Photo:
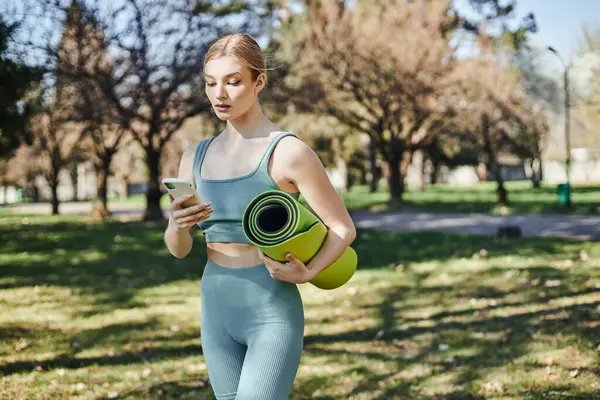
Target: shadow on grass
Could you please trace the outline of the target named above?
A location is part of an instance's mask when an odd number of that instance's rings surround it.
[[[163,240],[165,222],[155,223],[136,222],[126,223],[115,222],[97,223],[85,223],[73,221],[31,225],[0,225],[0,240],[6,253],[0,265],[0,289],[9,289],[49,285],[76,288],[79,294],[94,297],[96,304],[81,316],[89,316],[118,308],[145,307],[132,299],[137,290],[182,280],[200,280],[207,255],[199,234],[191,254],[184,259],[177,259],[169,253]]]
[[[576,348],[592,349],[598,344],[597,325],[589,323],[596,320],[600,304],[600,288],[584,288],[586,273],[558,269],[542,265],[533,265],[527,268],[505,268],[493,267],[472,273],[469,277],[453,285],[425,286],[419,284],[427,278],[427,274],[413,274],[414,286],[406,285],[401,282],[383,292],[385,299],[378,304],[365,304],[360,308],[376,308],[379,325],[365,329],[347,330],[341,333],[306,335],[306,352],[314,356],[354,361],[372,366],[387,364],[386,370],[357,367],[338,375],[361,376],[361,381],[346,397],[371,395],[377,399],[481,399],[504,394],[526,398],[560,398],[561,393],[575,399],[591,399],[597,392],[581,386],[567,385],[566,390],[560,382],[547,382],[540,387],[538,382],[515,388],[504,385],[497,394],[494,388],[483,389],[479,386],[489,378],[489,372],[507,368],[520,368],[525,377],[530,369],[544,367],[533,359],[530,364],[514,364],[532,356],[532,347],[549,338],[566,338]],[[517,277],[522,273],[527,273],[527,283],[505,287],[501,279],[509,271]],[[413,313],[422,307],[438,305],[455,309],[435,312],[435,308],[421,316],[404,316],[403,313]],[[448,392],[426,380],[441,376],[448,376],[444,384],[451,385]],[[589,300],[575,300],[568,305],[561,305],[560,301],[585,295]],[[424,396],[422,386],[431,387],[437,392],[435,396]],[[428,371],[416,376],[411,376],[411,371],[427,365]],[[486,306],[471,304],[468,300],[476,300],[480,298],[486,299]],[[560,286],[544,287],[546,281],[561,281]],[[594,366],[587,369],[590,374],[597,375],[600,368]],[[418,306],[410,305],[410,299],[422,299]],[[456,304],[458,299],[464,299],[464,307]],[[487,282],[498,282],[498,287],[489,286]],[[585,368],[580,368],[580,373],[587,372]],[[539,281],[534,287],[531,281]]]
[[[31,360],[10,362],[0,366],[0,371],[3,375],[30,372],[37,368],[47,371],[59,368],[74,369],[84,368],[92,366],[120,365],[124,365],[148,362],[179,357],[183,358],[202,354],[201,344],[176,347],[152,347],[144,348],[138,351],[128,351],[117,354],[113,356],[108,355],[95,357],[76,357],[71,354],[64,354],[51,359],[36,361]]]
[[[504,268],[493,266],[473,273],[458,284],[423,285],[434,274],[440,274],[439,268],[428,273],[413,271],[410,265],[433,261],[444,262],[461,257],[470,258],[482,248],[486,249],[488,258],[507,256],[558,258],[569,260],[578,256],[583,242],[573,242],[556,238],[529,238],[499,243],[490,237],[430,232],[399,233],[360,229],[354,247],[358,254],[362,270],[387,268],[402,263],[416,285],[387,288],[384,301],[373,306],[378,309],[380,325],[367,329],[352,330],[336,334],[310,334],[305,337],[306,352],[313,355],[353,356],[394,364],[397,372],[422,364],[430,365],[430,375],[397,378],[393,373],[358,367],[355,372],[366,378],[352,390],[351,397],[379,390],[378,399],[397,398],[425,399],[416,388],[432,374],[452,373],[454,388],[438,398],[482,399],[473,385],[489,369],[507,366],[526,354],[535,335],[571,335],[587,346],[597,341],[597,328],[582,323],[594,320],[599,301],[565,306],[551,305],[552,300],[598,293],[598,289],[582,288],[586,273],[540,265]],[[120,308],[145,307],[133,298],[138,290],[182,280],[199,281],[206,256],[203,243],[198,239],[192,253],[183,260],[176,259],[167,252],[162,237],[164,225],[138,222],[91,224],[72,222],[59,222],[46,225],[0,225],[0,240],[6,250],[0,264],[0,289],[50,285],[74,288],[81,294],[90,296],[88,310],[74,312],[76,316],[86,317]],[[40,365],[43,370],[58,368],[78,368],[96,365],[120,365],[202,353],[200,344],[176,347],[158,345],[136,351],[125,351],[113,356],[77,357],[80,350],[106,340],[107,345],[123,344],[140,332],[156,330],[156,320],[145,323],[118,324],[94,330],[55,334],[60,341],[79,344],[56,357],[43,361],[30,360],[10,362],[0,367],[0,372],[5,375],[31,371]],[[435,312],[423,318],[402,316],[411,309],[404,301],[413,298],[425,299],[431,303],[483,297],[499,301],[496,305]],[[415,351],[401,355],[382,352],[329,349],[327,344],[362,343],[394,347],[402,354],[405,341],[417,343],[424,336],[428,341]],[[189,387],[179,381],[159,383],[151,387],[139,388],[135,396],[174,393],[175,399],[198,393],[199,387]],[[516,286],[506,288],[494,285],[508,270],[517,275],[526,273],[528,282],[539,278],[541,286],[547,280],[561,280],[560,287]],[[11,340],[40,333],[36,327],[18,326],[6,331],[2,325],[0,337]],[[450,359],[444,359],[441,343],[465,352]],[[306,389],[323,387],[323,376],[305,380]],[[542,309],[509,312],[500,310],[537,306]],[[532,390],[526,394],[533,399],[547,392]],[[155,338],[169,343],[178,343],[177,337]],[[184,340],[199,336],[197,331],[183,335]],[[517,301],[510,300],[517,291],[521,295]],[[484,337],[473,337],[473,333],[482,333]]]
[[[113,397],[102,397],[98,400],[118,399],[122,400],[136,398],[144,398],[160,400],[180,400],[188,399],[192,400],[213,400],[212,391],[208,387],[208,380],[203,378],[192,378],[185,380],[170,381],[157,383],[149,386],[145,386],[128,391]]]
[[[488,257],[511,256],[533,257],[543,255],[563,253],[565,257],[577,255],[577,246],[578,242],[574,242],[574,249],[569,253],[564,252],[565,245],[569,241],[558,238],[532,238],[502,241],[495,240],[493,237],[464,234],[451,234],[431,231],[425,232],[399,232],[379,231],[371,229],[358,229],[357,238],[351,246],[357,251],[360,269],[369,269],[401,264],[434,261],[442,262],[450,259],[463,258],[470,258],[482,249],[487,251]]]

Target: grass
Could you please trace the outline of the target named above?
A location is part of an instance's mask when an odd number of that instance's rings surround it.
[[[600,398],[600,321],[600,243],[547,238],[528,238],[503,243],[484,236],[433,233],[395,233],[360,230],[355,245],[361,264],[355,277],[343,288],[326,292],[307,285],[301,285],[306,317],[305,350],[291,399],[585,399]],[[180,261],[169,255],[162,241],[163,223],[92,222],[70,216],[15,215],[0,210],[0,398],[21,399],[211,399],[199,334],[199,282],[206,257],[200,235],[190,256]]]
[[[404,211],[443,212],[448,213],[458,212],[497,213],[517,213],[521,214],[540,213],[566,213],[600,215],[600,185],[590,186],[572,186],[572,198],[573,209],[568,209],[557,203],[556,185],[543,185],[538,189],[533,189],[530,182],[506,182],[510,205],[505,208],[499,208],[496,204],[497,199],[496,184],[492,182],[488,182],[466,187],[442,184],[430,186],[423,192],[409,189],[405,194],[406,204],[400,208]],[[347,207],[351,209],[371,208],[376,209],[385,209],[390,197],[387,191],[381,190],[375,193],[369,193],[367,186],[356,186],[344,198]]]

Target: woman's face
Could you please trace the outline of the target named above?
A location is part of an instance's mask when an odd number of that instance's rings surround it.
[[[205,84],[205,92],[215,111],[217,117],[223,120],[233,120],[247,112],[253,105],[256,101],[256,97],[264,85],[262,75],[254,82],[249,69],[235,57],[231,56],[225,56],[209,60],[206,64],[204,72]]]

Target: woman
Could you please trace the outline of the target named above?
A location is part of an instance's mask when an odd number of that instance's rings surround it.
[[[192,228],[197,225],[204,231],[208,259],[201,281],[201,328],[202,346],[211,385],[218,400],[233,399],[280,400],[287,398],[296,375],[303,347],[304,319],[303,306],[297,285],[308,282],[337,259],[355,238],[355,228],[346,208],[330,182],[320,161],[312,149],[292,134],[280,131],[277,126],[262,114],[257,97],[267,83],[265,63],[260,47],[250,35],[236,34],[220,38],[209,49],[204,62],[205,91],[218,118],[227,122],[226,128],[217,136],[192,145],[185,150],[180,163],[179,176],[193,182],[203,203],[185,209],[181,205],[185,198],[172,201],[170,217],[164,240],[174,257],[184,258],[192,248]],[[329,229],[325,242],[317,254],[306,265],[289,253],[286,264],[270,259],[246,239],[242,230],[242,215],[247,204],[260,192],[277,189],[293,194],[296,198],[301,194]]]

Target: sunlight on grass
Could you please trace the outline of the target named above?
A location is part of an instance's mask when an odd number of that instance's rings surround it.
[[[586,399],[599,395],[600,243],[546,238],[529,238],[500,243],[489,237],[428,232],[395,233],[360,230],[354,246],[360,259],[359,270],[349,283],[337,290],[323,291],[309,284],[300,287],[306,309],[305,350],[291,399],[474,399],[563,397]],[[96,399],[211,398],[201,347],[200,326],[200,282],[205,256],[200,235],[191,254],[181,261],[165,252],[160,223],[83,222],[74,217],[38,218],[33,215],[25,226],[21,218],[0,219],[1,256],[0,297],[0,398]]]

